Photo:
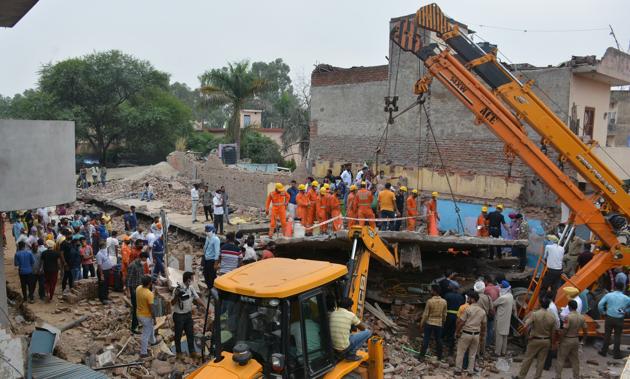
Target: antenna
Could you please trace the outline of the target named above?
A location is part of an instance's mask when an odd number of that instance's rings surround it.
[[[611,34],[616,44],[618,50],[622,51],[613,29],[611,25],[609,23],[610,32],[610,36]]]

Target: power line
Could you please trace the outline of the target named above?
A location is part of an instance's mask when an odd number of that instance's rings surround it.
[[[509,31],[529,33],[553,33],[576,32],[604,31],[608,31],[609,29],[608,27],[594,28],[572,29],[538,29],[518,28],[498,26],[481,24],[477,24],[480,28],[496,29],[500,30]]]

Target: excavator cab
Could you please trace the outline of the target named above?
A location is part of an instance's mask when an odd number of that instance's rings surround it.
[[[243,266],[216,279],[213,294],[214,301],[213,342],[215,357],[187,377],[192,378],[342,378],[349,374],[368,378],[368,369],[359,367],[371,357],[367,352],[358,352],[362,359],[357,362],[345,361],[337,357],[332,347],[328,314],[335,306],[338,299],[344,295],[344,287],[348,278],[346,266],[328,262],[298,259],[274,258]],[[374,340],[369,343],[371,350],[380,351],[380,365],[375,365],[382,370],[382,341]]]

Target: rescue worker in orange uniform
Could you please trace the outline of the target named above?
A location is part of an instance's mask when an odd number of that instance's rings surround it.
[[[487,237],[489,236],[489,232],[488,228],[489,224],[489,220],[487,218],[488,207],[484,206],[483,206],[481,210],[481,214],[478,216],[477,223],[477,234],[475,234],[479,237]]]
[[[296,217],[301,220],[302,225],[304,225],[306,221],[307,214],[309,207],[309,203],[308,196],[305,191],[307,187],[303,184],[298,185],[298,193],[296,196],[296,206],[297,204],[296,213]]]
[[[275,183],[275,190],[268,194],[265,206],[265,213],[269,215],[269,207],[272,206],[271,209],[269,233],[269,237],[272,237],[275,230],[277,220],[279,219],[282,233],[284,234],[286,230],[286,208],[290,198],[284,187],[281,183]]]
[[[438,223],[440,219],[437,210],[437,198],[440,194],[437,192],[432,192],[432,199],[428,201],[426,205],[427,209],[427,231],[428,235],[433,236],[439,236],[438,227]]]
[[[416,218],[418,215],[417,203],[418,191],[419,190],[415,189],[410,192],[412,193],[406,198],[406,204],[407,216],[410,218],[407,218],[407,231],[416,231]]]
[[[316,214],[317,222],[320,223],[327,221],[329,218],[329,208],[327,194],[327,189],[323,186],[320,190],[320,194],[316,202]],[[320,233],[326,233],[328,229],[328,224],[323,224],[319,226]]]
[[[364,180],[361,184],[361,189],[357,191],[356,197],[357,209],[357,214],[358,218],[366,219],[370,219],[369,223],[371,227],[376,228],[376,225],[374,220],[375,216],[372,207],[372,203],[374,199],[374,195],[366,188],[366,183]],[[362,226],[366,223],[363,219],[358,222]]]
[[[356,196],[357,188],[354,184],[350,186],[350,192],[347,197],[346,210],[346,216],[349,218],[357,218],[357,211],[358,213],[357,204],[357,198]],[[348,220],[348,229],[357,223],[355,220]]]
[[[307,229],[305,234],[308,235],[312,235],[312,229],[308,229],[313,226],[315,218],[316,212],[316,202],[319,197],[318,193],[318,189],[319,183],[316,181],[312,181],[309,189],[307,192],[307,198],[309,202],[306,214],[304,225]]]
[[[341,216],[341,204],[338,195],[339,190],[336,187],[331,193],[327,195],[327,204],[329,208],[329,212],[330,218],[334,218],[339,216]],[[338,231],[342,229],[343,223],[343,218],[339,217],[332,222],[332,227],[333,231]]]

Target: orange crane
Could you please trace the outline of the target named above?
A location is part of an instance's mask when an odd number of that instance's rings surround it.
[[[520,157],[571,210],[575,224],[585,224],[599,240],[599,248],[594,258],[565,283],[582,290],[594,283],[600,276],[613,267],[630,264],[630,248],[619,241],[619,236],[627,226],[627,220],[630,215],[630,195],[623,189],[621,180],[592,152],[590,147],[583,143],[531,90],[532,81],[522,84],[496,59],[495,52],[485,52],[460,31],[456,23],[444,15],[436,3],[419,8],[414,18],[400,19],[392,28],[390,37],[401,49],[412,53],[422,59],[428,73],[415,84],[414,92],[419,95],[426,93],[433,78],[437,79],[474,114],[476,124],[486,124],[495,135],[506,143],[507,149]],[[578,173],[596,188],[597,192],[591,196],[584,194],[562,170],[546,156],[527,134],[522,122],[527,122],[543,139],[543,143],[553,145],[560,155],[560,160],[571,163]],[[448,46],[443,48],[437,44],[423,45],[423,33],[433,32]],[[540,286],[532,286],[534,291],[523,313],[531,311],[537,302]],[[560,306],[566,305],[567,299],[559,294],[555,302]],[[538,284],[534,276],[533,284]]]

